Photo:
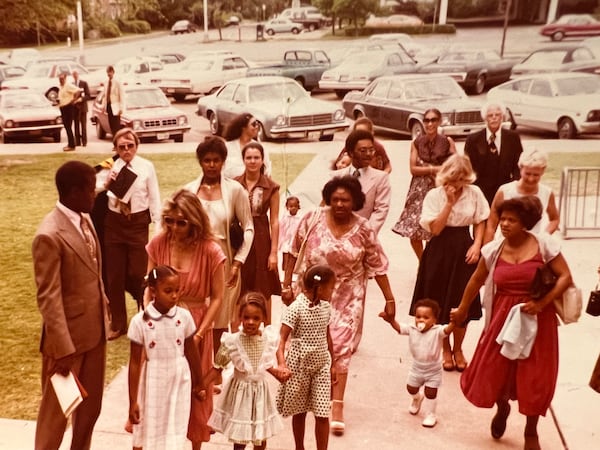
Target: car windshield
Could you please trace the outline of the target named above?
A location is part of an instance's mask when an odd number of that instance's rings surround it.
[[[437,99],[446,98],[461,98],[465,97],[465,94],[461,87],[452,79],[421,79],[407,82],[406,84],[405,93],[406,99],[415,100],[424,100],[428,101],[433,98]]]
[[[294,82],[282,82],[284,83],[258,85],[250,87],[249,94],[249,101],[251,102],[270,101],[274,99],[281,99],[282,101],[287,100],[290,104],[302,97],[308,96],[307,92],[296,83]]]
[[[439,57],[438,63],[443,64],[455,63],[460,62],[471,61],[475,61],[477,58],[477,53],[473,52],[461,52],[459,53],[451,53],[445,54]]]
[[[126,101],[127,109],[131,110],[132,109],[151,108],[166,107],[170,105],[169,101],[160,89],[145,89],[141,90],[128,91]]]
[[[553,51],[536,52],[531,54],[523,63],[529,65],[541,65],[560,66],[562,63],[566,55],[566,50],[557,50]]]
[[[2,96],[2,107],[8,109],[12,109],[43,107],[47,107],[51,105],[47,99],[43,96],[32,93],[20,93],[17,95],[8,95]]]
[[[594,76],[582,77],[558,79],[556,82],[557,91],[560,96],[585,95],[588,94],[596,94],[600,92],[600,77]]]

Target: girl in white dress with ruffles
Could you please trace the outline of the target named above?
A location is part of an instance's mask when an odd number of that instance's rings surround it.
[[[242,330],[236,333],[224,333],[221,339],[221,345],[215,357],[214,368],[205,376],[204,385],[212,383],[231,361],[234,367],[234,373],[223,390],[208,422],[213,429],[224,434],[234,445],[234,450],[242,450],[249,444],[253,444],[255,450],[263,450],[266,446],[266,440],[282,430],[283,424],[275,405],[275,401],[268,388],[267,371],[281,382],[289,378],[289,370],[281,370],[277,368],[276,352],[278,345],[278,332],[270,326],[261,327],[267,316],[266,302],[262,294],[255,292],[249,292],[240,299],[240,320],[242,324]]]

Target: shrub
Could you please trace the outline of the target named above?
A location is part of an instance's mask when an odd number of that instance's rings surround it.
[[[369,36],[373,34],[390,33],[404,33],[412,35],[437,33],[444,34],[452,34],[456,33],[456,27],[452,24],[437,25],[427,24],[422,25],[393,27],[362,27],[358,28],[350,27],[344,29],[345,35],[350,37],[359,36]]]
[[[113,21],[109,19],[102,17],[90,17],[87,22],[87,26],[89,29],[91,34],[94,35],[94,31],[99,34],[99,37],[109,38],[113,37],[117,37],[121,36],[121,32],[117,24]]]
[[[142,20],[119,20],[119,25],[120,29],[126,32],[138,34],[146,34],[151,32],[151,28],[150,24],[146,21]]]

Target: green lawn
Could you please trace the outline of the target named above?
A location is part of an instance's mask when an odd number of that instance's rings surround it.
[[[53,155],[33,155],[0,157],[0,191],[2,195],[2,214],[0,218],[0,264],[1,270],[0,297],[5,302],[0,311],[0,350],[0,365],[3,369],[0,373],[0,417],[19,419],[35,419],[40,393],[40,365],[41,359],[39,351],[40,316],[36,305],[30,248],[32,239],[39,223],[45,214],[52,209],[57,199],[54,183],[54,173],[61,164],[75,157],[94,165],[104,157],[97,155],[86,156],[57,154]],[[199,167],[192,153],[168,153],[147,156],[154,162],[158,174],[162,197],[165,198],[186,182],[190,181],[199,175]],[[282,182],[282,193],[314,156],[309,154],[289,154],[284,162],[282,155],[271,155],[273,166],[273,178]],[[127,363],[129,349],[127,338],[123,338],[108,344],[107,382]],[[135,313],[135,303],[129,300],[128,304],[130,316]]]

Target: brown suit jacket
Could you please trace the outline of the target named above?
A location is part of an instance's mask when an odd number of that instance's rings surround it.
[[[36,428],[35,449],[59,448],[67,423],[49,383],[49,377],[52,373],[54,360],[70,355],[74,356],[72,370],[88,392],[88,396],[76,410],[73,417],[73,448],[87,449],[90,445],[93,428],[101,409],[105,364],[105,340],[109,329],[108,300],[105,294],[101,274],[101,257],[99,241],[94,232],[98,257],[96,261],[90,256],[83,237],[66,215],[57,207],[44,218],[34,238],[32,248],[35,280],[37,287],[37,300],[43,324],[40,348],[43,355],[42,370],[42,396]]]

